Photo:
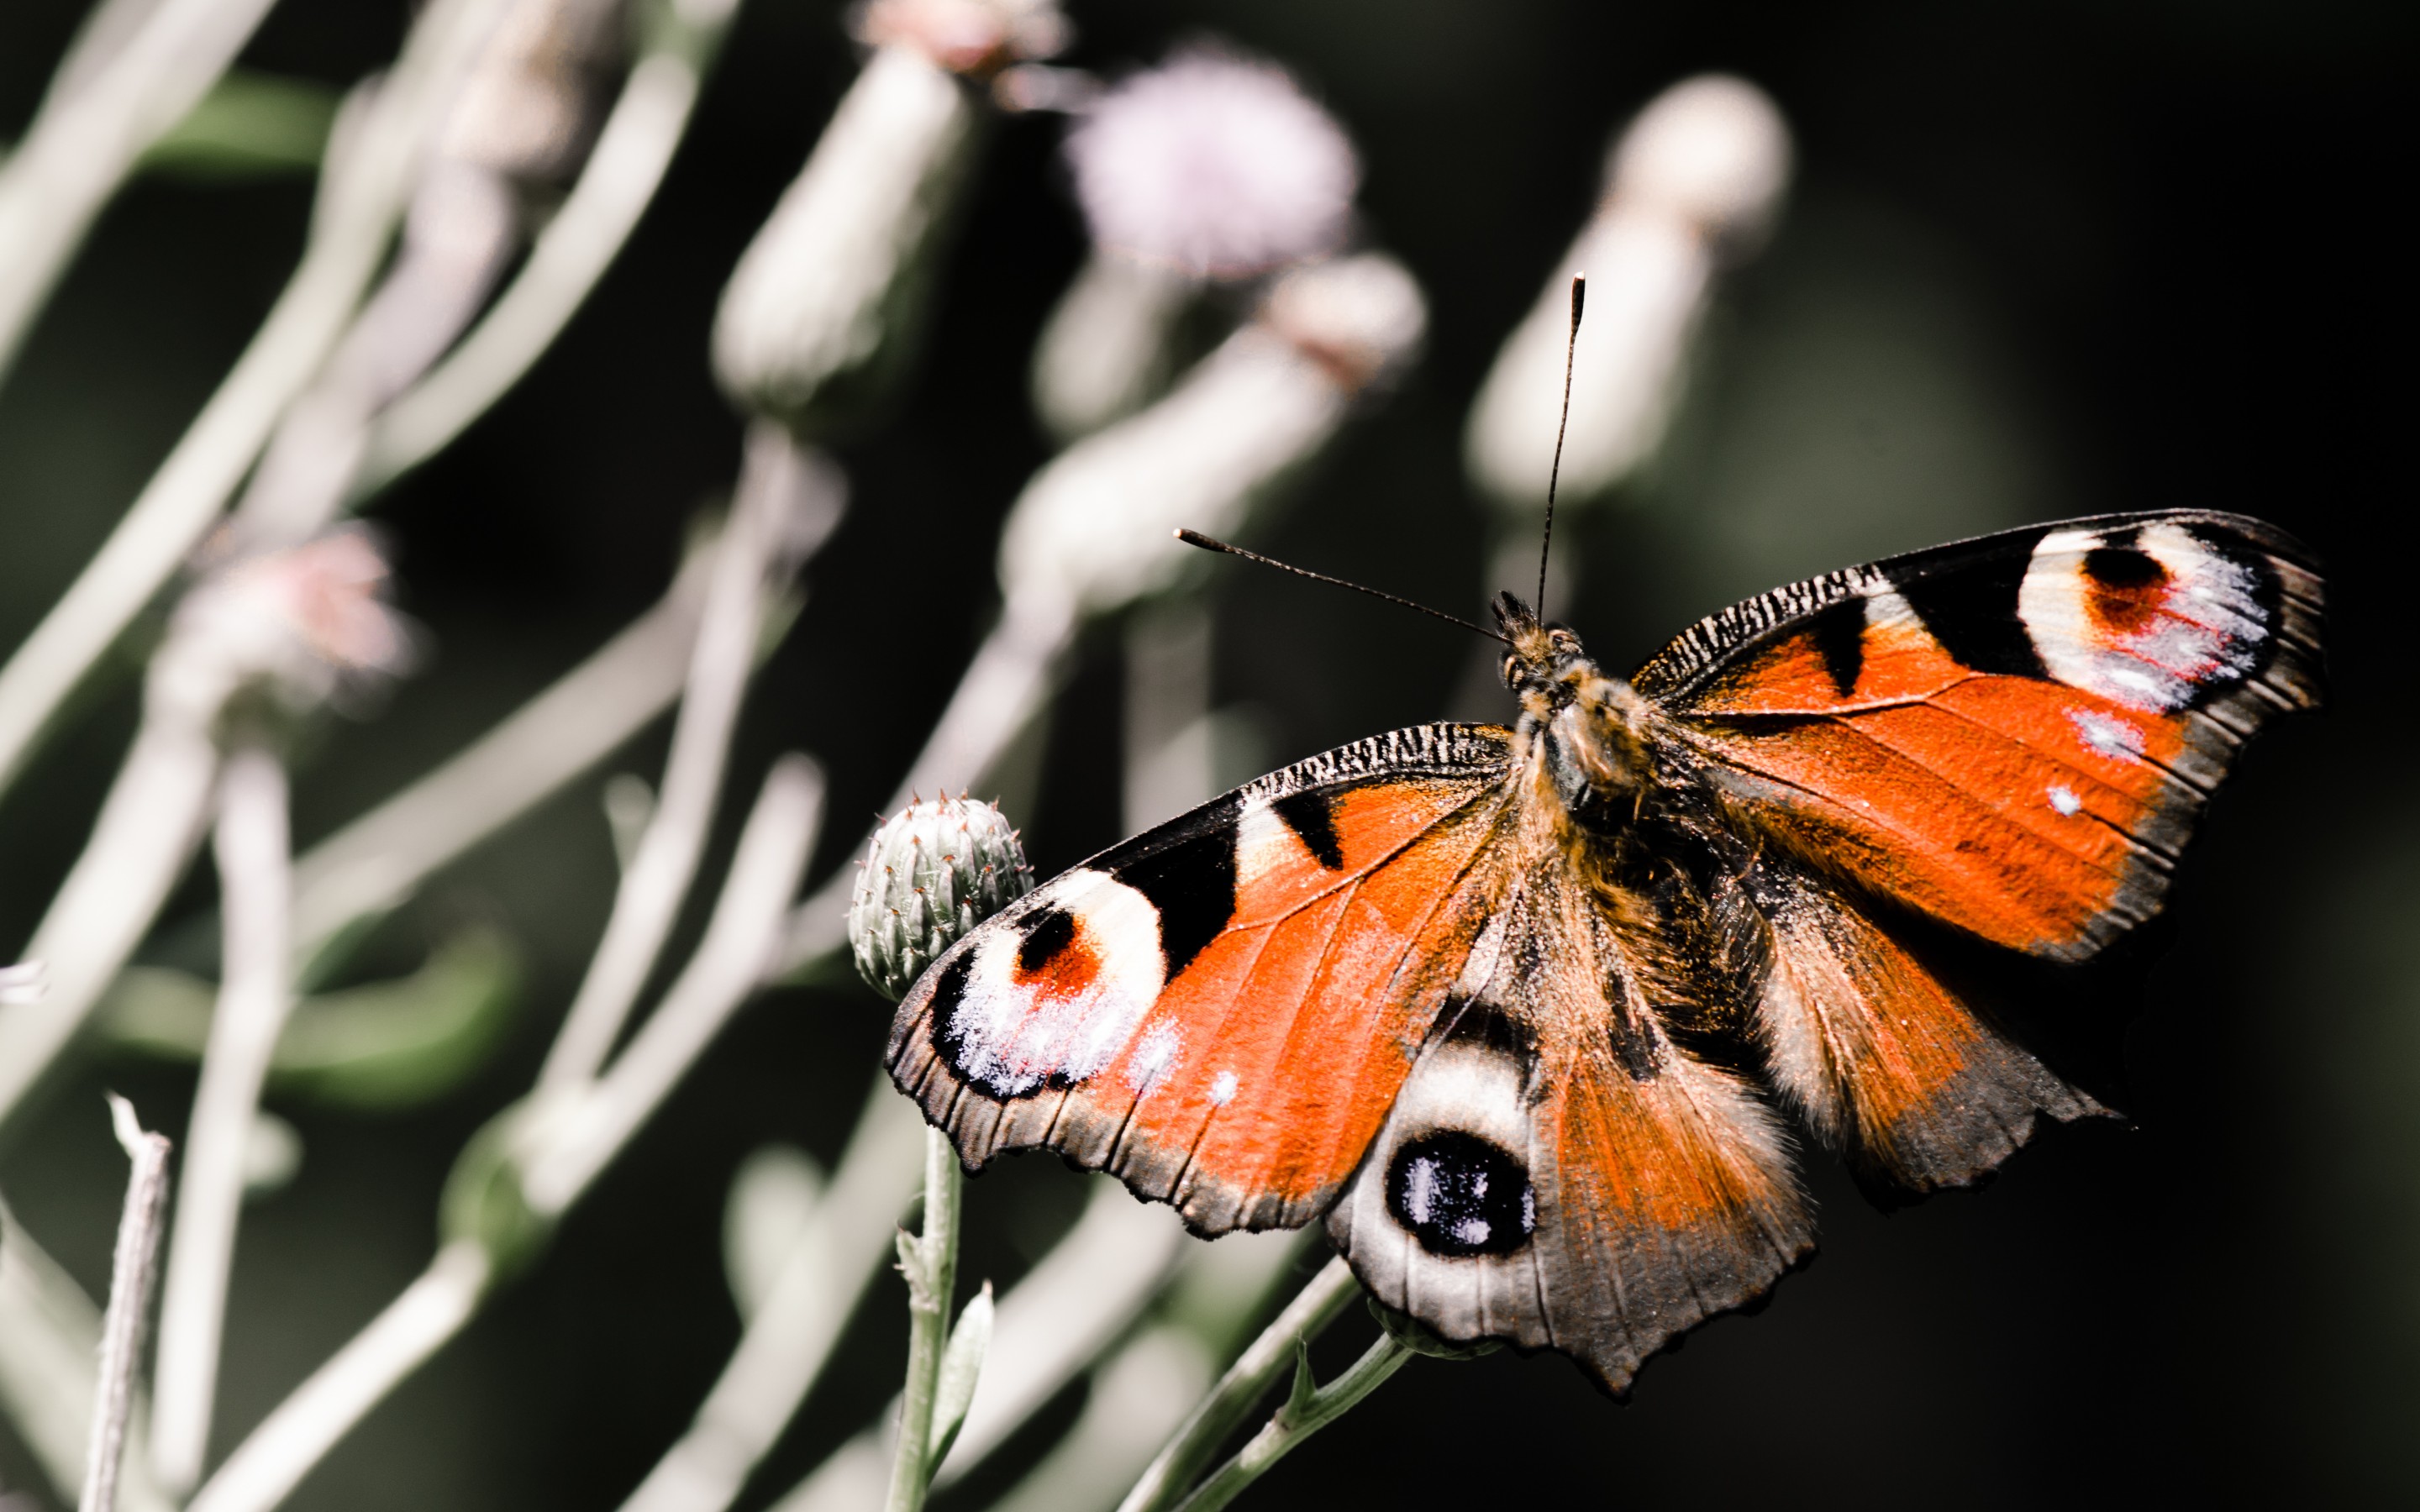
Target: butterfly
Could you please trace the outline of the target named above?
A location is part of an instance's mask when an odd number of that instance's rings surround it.
[[[1174,1207],[1202,1236],[1320,1222],[1373,1297],[1450,1340],[1562,1350],[1619,1397],[1646,1358],[1709,1317],[1757,1300],[1814,1244],[1790,1120],[1872,1180],[1913,1194],[1976,1182],[2049,1120],[2106,1114],[1939,965],[1932,940],[2066,964],[2087,962],[2160,909],[2192,827],[2249,735],[2276,716],[2320,702],[2321,581],[2303,548],[2257,519],[2193,510],[2099,517],[2012,530],[1828,574],[1723,609],[1621,680],[1510,593],[1495,600],[1515,725],[1426,724],[1361,740],[1264,777],[1067,871],[975,930],[937,961],[899,1007],[887,1064],[972,1171],[1006,1150],[1045,1148]]]

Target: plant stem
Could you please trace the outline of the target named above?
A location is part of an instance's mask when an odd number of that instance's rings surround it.
[[[942,1356],[948,1339],[951,1302],[954,1288],[963,1175],[958,1156],[945,1132],[928,1127],[926,1137],[924,1209],[922,1236],[911,1240],[902,1233],[899,1250],[909,1290],[910,1334],[909,1351],[886,1512],[921,1512],[935,1467],[930,1436]]]
[[[251,343],[82,574],[0,671],[0,791],[12,781],[66,699],[207,533],[291,401],[317,374],[350,319],[383,256],[428,131],[502,7],[498,0],[439,0],[423,10],[396,69],[376,87],[349,141],[331,148],[304,257]]]
[[[814,1384],[892,1242],[901,1212],[914,1196],[923,1148],[922,1119],[892,1087],[887,1073],[878,1073],[842,1159],[721,1376],[697,1412],[695,1422],[624,1504],[622,1512],[720,1512],[738,1497],[748,1476],[774,1444]]]
[[[545,1121],[542,1149],[523,1157],[523,1193],[533,1211],[550,1219],[566,1210],[644,1124],[738,1007],[759,988],[814,840],[823,802],[823,779],[812,761],[794,753],[780,759],[768,773],[746,824],[702,942],[655,1011],[602,1078],[575,1089],[559,1118]]]
[[[493,1273],[484,1250],[473,1241],[456,1241],[440,1251],[424,1273],[269,1414],[198,1491],[185,1512],[263,1512],[279,1504],[357,1421],[456,1334],[474,1314]]]
[[[0,373],[5,373],[22,340],[99,213],[149,145],[186,115],[225,70],[269,9],[271,0],[161,0],[129,28],[123,5],[115,16],[95,18],[109,35],[87,30],[62,64],[59,75],[20,147],[0,164]]]
[[[1179,1505],[1178,1512],[1218,1512],[1291,1450],[1358,1403],[1410,1359],[1415,1352],[1389,1334],[1383,1334],[1343,1374],[1326,1387],[1314,1387],[1306,1359],[1298,1351],[1295,1385],[1288,1400],[1250,1442]]]
[[[1361,1290],[1345,1261],[1338,1257],[1330,1260],[1234,1363],[1143,1473],[1121,1505],[1118,1512],[1158,1512],[1174,1505],[1217,1449],[1295,1358],[1296,1347],[1317,1337]]]
[[[35,932],[26,955],[47,964],[48,991],[40,1000],[0,1005],[0,1134],[9,1130],[38,1082],[82,1026],[90,1011],[141,940],[188,862],[205,820],[220,758],[206,725],[169,700],[154,699],[103,805],[93,832]]]
[[[655,812],[622,878],[603,936],[539,1076],[539,1094],[559,1094],[590,1081],[607,1057],[665,942],[692,880],[720,795],[731,739],[755,659],[761,611],[775,563],[795,559],[793,523],[814,511],[827,516],[838,513],[823,472],[778,424],[760,422],[750,432],[743,472],[717,560]]]
[[[693,111],[706,68],[721,39],[736,0],[696,0],[670,7],[647,54],[634,66],[573,189],[535,241],[520,271],[461,344],[378,417],[354,487],[361,495],[372,494],[442,449],[516,383],[576,313],[627,241],[662,180]]]
[[[166,1190],[170,1141],[163,1135],[141,1130],[131,1104],[113,1095],[111,1108],[115,1132],[132,1165],[114,1252],[111,1290],[101,1327],[101,1358],[79,1512],[114,1512],[145,1322],[150,1300]]]
[[[154,1473],[172,1495],[190,1491],[204,1466],[221,1351],[226,1293],[243,1194],[244,1152],[265,1076],[291,1002],[289,970],[290,888],[287,777],[278,757],[256,747],[232,753],[221,782],[221,809],[216,840],[225,935],[223,980],[192,1114],[163,1297],[155,1380],[151,1452]]]

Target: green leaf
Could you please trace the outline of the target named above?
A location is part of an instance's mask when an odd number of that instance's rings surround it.
[[[447,940],[411,976],[304,998],[292,1011],[271,1060],[271,1084],[276,1089],[320,1104],[383,1110],[418,1106],[450,1091],[483,1065],[507,1026],[522,975],[518,952],[503,934],[476,926]],[[186,972],[139,966],[122,973],[97,1015],[97,1031],[114,1046],[164,1060],[195,1061],[206,1046],[216,987]]]
[[[185,118],[157,140],[143,157],[141,167],[165,176],[206,182],[237,182],[313,173],[318,166],[339,103],[339,93],[321,83],[231,69]]]
[[[941,1361],[936,1389],[927,1466],[938,1467],[954,1443],[970,1403],[990,1344],[994,1317],[993,1289],[986,1280],[977,1296],[965,1306],[951,1333]]]

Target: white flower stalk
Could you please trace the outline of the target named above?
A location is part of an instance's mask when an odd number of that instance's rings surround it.
[[[116,0],[97,8],[19,146],[0,162],[0,373],[6,372],[21,340],[99,213],[147,147],[193,109],[229,65],[270,8],[271,0]]]
[[[1094,251],[1042,332],[1033,371],[1034,402],[1045,422],[1064,439],[1085,434],[1148,401],[1165,379],[1171,330],[1204,282],[1249,279],[1336,251],[1346,239],[1360,170],[1355,148],[1342,128],[1280,67],[1211,51],[1193,51],[1124,82],[1093,103],[1069,136],[1065,150]]]
[[[541,1073],[541,1089],[552,1094],[586,1083],[604,1062],[659,954],[694,875],[719,800],[732,736],[754,666],[765,605],[838,520],[845,482],[830,461],[797,445],[779,426],[762,422],[751,430],[729,526],[721,544],[659,798],[621,880],[604,934]]]
[[[1673,86],[1649,104],[1620,137],[1608,157],[1606,191],[1597,211],[1548,279],[1536,305],[1507,340],[1474,405],[1466,436],[1466,463],[1474,480],[1503,507],[1526,515],[1544,507],[1560,413],[1573,276],[1588,279],[1587,315],[1571,359],[1571,411],[1560,466],[1559,498],[1570,504],[1605,494],[1651,455],[1662,440],[1686,353],[1719,266],[1753,253],[1773,222],[1789,177],[1792,149],[1786,125],[1771,100],[1752,84],[1727,76],[1703,76]]]
[[[653,28],[568,196],[537,234],[524,265],[478,323],[445,358],[378,414],[353,483],[357,496],[374,492],[447,445],[525,374],[584,301],[626,243],[660,184],[694,110],[706,67],[720,44],[737,0],[677,0]]]
[[[719,1512],[737,1499],[749,1475],[777,1441],[817,1378],[861,1297],[894,1247],[897,1222],[919,1191],[925,1140],[922,1119],[884,1076],[874,1087],[833,1177],[792,1221],[778,1256],[764,1270],[754,1302],[742,1295],[747,1331],[690,1427],[626,1502],[622,1512]]]
[[[622,0],[510,0],[463,78],[411,196],[396,257],[316,381],[287,413],[246,489],[236,513],[246,545],[282,545],[316,532],[338,515],[351,497],[369,442],[372,418],[440,359],[475,316],[523,240],[525,188],[561,177],[585,147],[603,66],[621,39]]]
[[[256,746],[232,754],[222,780],[216,842],[224,933],[223,978],[191,1118],[163,1302],[150,1451],[154,1474],[172,1494],[188,1493],[200,1477],[213,1412],[227,1289],[247,1173],[245,1167],[259,1095],[292,1000],[289,976],[291,896],[287,779],[279,758]]]
[[[782,419],[803,433],[820,433],[854,416],[878,396],[913,349],[930,272],[975,152],[980,101],[958,75],[987,71],[1005,59],[1056,47],[1061,30],[1055,7],[998,0],[882,0],[865,11],[861,32],[876,49],[827,127],[807,163],[739,261],[718,311],[712,341],[716,371],[727,393],[754,412]]]
[[[0,1006],[0,1121],[5,1121],[77,1031],[147,930],[198,842],[219,770],[218,736],[230,702],[258,694],[270,711],[297,713],[333,697],[364,690],[406,666],[411,643],[401,622],[382,601],[387,568],[365,532],[348,529],[287,550],[238,560],[203,579],[180,603],[147,678],[144,717],[89,841],[39,927],[26,954],[48,964],[50,991],[38,1002]]]
[[[318,373],[381,265],[432,131],[497,14],[499,0],[433,0],[419,14],[396,67],[374,86],[361,88],[329,148],[303,259],[248,347],[72,586],[0,670],[0,790],[16,775],[66,699],[203,540],[291,402]]]
[[[41,961],[32,961],[0,967],[0,1006],[15,1006],[39,1002],[47,994],[47,973]]]
[[[903,808],[916,793],[974,786],[1037,709],[1079,621],[1170,588],[1195,566],[1171,536],[1179,526],[1233,533],[1282,479],[1329,442],[1363,392],[1383,385],[1414,358],[1425,329],[1425,304],[1411,275],[1392,259],[1373,253],[1311,265],[1279,280],[1255,318],[1204,360],[1161,402],[1075,445],[1035,474],[1011,511],[999,557],[1004,609],[890,806]],[[791,970],[841,944],[853,875],[843,872],[800,907],[783,967]]]

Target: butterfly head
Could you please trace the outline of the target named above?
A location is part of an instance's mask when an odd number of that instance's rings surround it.
[[[1583,819],[1596,811],[1629,813],[1651,765],[1646,731],[1652,715],[1642,698],[1623,681],[1606,676],[1586,653],[1577,635],[1565,625],[1541,622],[1527,604],[1509,592],[1498,594],[1492,607],[1508,645],[1500,671],[1521,704],[1520,734],[1537,754],[1566,810]]]

